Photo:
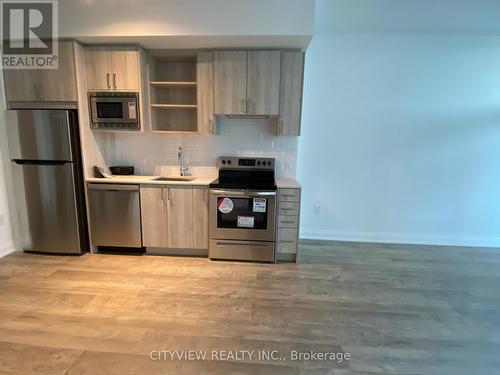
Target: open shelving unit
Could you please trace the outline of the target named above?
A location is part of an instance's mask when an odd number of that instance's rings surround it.
[[[197,132],[197,91],[196,70],[197,56],[196,52],[174,52],[158,54],[151,53],[150,58],[149,81],[150,97],[151,123],[152,131],[164,133],[171,132]]]

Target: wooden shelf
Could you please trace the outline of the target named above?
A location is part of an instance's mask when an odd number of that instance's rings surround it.
[[[155,108],[166,109],[196,109],[198,105],[194,104],[151,104],[151,107]]]
[[[178,88],[191,87],[195,87],[197,84],[197,82],[189,81],[153,81],[149,83],[151,84],[149,85],[160,87],[167,87],[165,88],[172,87]]]

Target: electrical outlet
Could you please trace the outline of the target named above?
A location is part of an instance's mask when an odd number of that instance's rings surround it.
[[[313,214],[316,215],[320,215],[320,206],[314,206],[313,209]]]
[[[5,224],[5,215],[1,214],[3,215],[0,215],[0,226],[6,225]]]

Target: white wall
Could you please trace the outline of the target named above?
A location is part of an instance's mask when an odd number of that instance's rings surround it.
[[[294,46],[301,47],[307,46],[314,31],[314,0],[181,0],[65,0],[59,2],[60,21],[59,28],[61,37],[69,37],[88,42],[106,41],[137,42],[147,48],[190,48],[224,46],[271,46],[280,43],[290,47]]]
[[[297,137],[275,137],[275,126],[272,121],[266,120],[221,118],[217,121],[218,135],[164,135],[151,133],[133,134],[129,133],[115,134],[113,145],[109,148],[102,148],[108,165],[117,164],[134,165],[138,174],[144,174],[148,175],[178,173],[178,162],[177,157],[178,147],[182,146],[189,161],[192,175],[216,175],[216,164],[218,156],[227,155],[246,155],[276,158],[277,176],[287,178],[294,178],[296,172],[297,150]]]
[[[331,33],[327,30],[316,33],[306,55],[302,135],[299,140],[298,179],[304,183],[302,207],[301,237],[369,241],[436,244],[500,246],[500,37],[456,34],[366,33]],[[324,17],[327,2],[319,1],[316,11]]]

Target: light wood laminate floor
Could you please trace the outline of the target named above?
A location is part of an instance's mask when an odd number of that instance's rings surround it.
[[[0,259],[0,373],[29,374],[360,374],[498,374],[500,370],[500,249],[438,247],[301,241],[299,264],[258,264],[212,261],[196,258],[109,255],[85,255],[81,257],[45,256],[16,253]],[[276,350],[287,360],[269,361],[254,358],[243,361],[221,361],[151,360],[150,352],[167,350],[234,351]],[[292,350],[303,352],[349,352],[351,359],[340,364],[333,361],[292,361],[289,356]]]

